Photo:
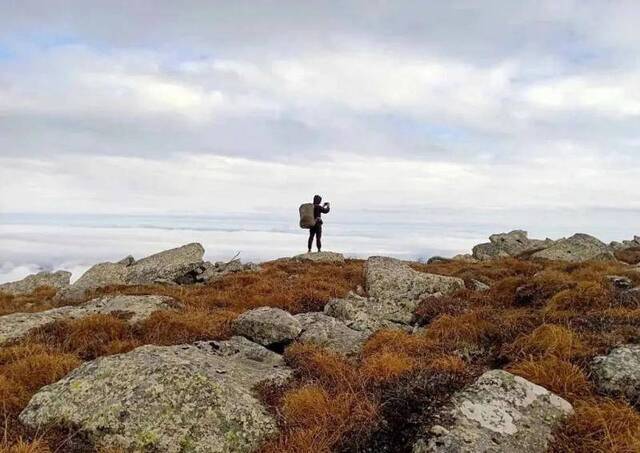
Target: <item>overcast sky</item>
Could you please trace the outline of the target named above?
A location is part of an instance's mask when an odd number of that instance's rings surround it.
[[[318,192],[344,210],[374,207],[392,217],[399,210],[417,207],[465,209],[640,209],[640,4],[636,1],[511,1],[229,1],[12,0],[3,3],[0,19],[0,212],[81,213],[185,213],[286,211]]]

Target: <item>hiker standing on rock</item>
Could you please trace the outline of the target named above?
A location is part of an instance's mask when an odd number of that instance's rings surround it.
[[[301,227],[305,228],[309,228],[308,251],[310,253],[312,248],[314,235],[316,239],[316,246],[319,253],[321,250],[321,246],[322,226],[323,222],[321,216],[323,214],[329,213],[330,209],[330,206],[328,202],[322,204],[322,199],[320,195],[315,195],[313,201],[313,218],[309,220],[307,213],[311,214],[310,210],[311,206],[307,205],[301,205]]]

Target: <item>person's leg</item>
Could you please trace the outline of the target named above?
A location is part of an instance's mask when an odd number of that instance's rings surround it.
[[[318,225],[317,227],[316,236],[316,243],[318,251],[319,253],[321,250],[321,243],[322,229],[322,225]]]
[[[311,252],[312,246],[315,233],[315,227],[311,227],[309,231],[308,246],[308,252]]]

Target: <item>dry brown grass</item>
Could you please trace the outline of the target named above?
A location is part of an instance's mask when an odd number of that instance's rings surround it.
[[[625,249],[616,251],[615,254],[616,258],[619,260],[629,264],[636,264],[640,263],[640,247],[632,247]]]
[[[34,312],[46,310],[58,306],[53,299],[57,292],[55,288],[43,286],[38,288],[29,294],[23,295],[9,295],[0,291],[0,316],[17,312]]]
[[[556,436],[551,450],[556,453],[592,452],[597,453],[636,453],[640,451],[640,414],[627,404],[621,401],[593,398],[574,403],[575,413]]]
[[[577,333],[565,327],[552,324],[543,324],[527,335],[523,335],[519,337],[513,342],[508,344],[503,348],[506,355],[514,359],[530,356],[543,356],[552,355],[562,359],[575,359],[586,357],[594,352],[586,346]]]

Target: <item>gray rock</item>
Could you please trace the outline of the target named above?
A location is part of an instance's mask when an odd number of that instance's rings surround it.
[[[277,431],[276,422],[256,398],[254,387],[265,380],[284,380],[291,374],[280,356],[242,338],[233,338],[228,341],[164,347],[147,345],[125,354],[103,357],[84,364],[61,380],[40,390],[20,415],[21,422],[34,429],[42,430],[51,427],[74,426],[78,439],[85,439],[89,447],[123,449],[128,451],[197,452],[218,453],[255,451],[264,439]]]
[[[409,331],[411,328],[406,324],[388,319],[389,317],[393,318],[397,318],[394,311],[389,312],[389,307],[358,295],[351,293],[347,297],[340,299],[332,299],[324,306],[324,313],[328,316],[335,318],[343,322],[347,327],[364,333],[368,335],[380,329],[405,330]]]
[[[278,308],[266,307],[262,307],[244,312],[233,321],[233,330],[236,335],[240,335],[260,344],[266,346],[287,343],[292,341],[298,337],[302,330],[302,326],[298,320],[288,312]]]
[[[459,254],[454,256],[450,259],[453,261],[458,261],[470,263],[477,263],[479,260],[473,257],[473,255],[469,254]]]
[[[548,248],[555,242],[550,239],[542,240],[528,238],[528,232],[521,230],[514,230],[508,233],[504,233],[494,234],[489,237],[490,242],[478,245],[473,248],[473,257],[481,261],[503,257],[513,257],[536,250],[542,250]]]
[[[345,261],[344,257],[342,254],[334,252],[314,252],[310,253],[306,253],[294,256],[293,259],[297,261],[305,262],[322,263],[344,263]]]
[[[434,257],[430,257],[427,261],[427,264],[446,263],[452,261],[452,259],[447,258],[439,256],[432,256]]]
[[[15,313],[0,317],[0,345],[18,340],[26,335],[33,329],[64,319],[77,319],[97,314],[104,314],[115,313],[125,316],[131,324],[140,321],[150,316],[153,312],[164,309],[176,308],[180,305],[174,299],[164,296],[149,295],[145,296],[127,296],[117,295],[98,298],[78,306],[67,306],[34,313]]]
[[[406,264],[399,260],[386,257],[370,257],[364,265],[366,291],[371,300],[369,305],[379,305],[374,309],[378,314],[383,314],[383,319],[406,324],[412,322],[415,309],[419,301],[424,297],[450,294],[465,287],[464,281],[458,278],[420,272],[414,270]]]
[[[552,246],[544,250],[535,253],[531,255],[531,259],[539,259],[558,260],[572,262],[582,262],[592,260],[604,261],[605,260],[616,260],[608,246],[596,238],[586,234],[579,233],[568,238],[559,240]]]
[[[129,266],[135,264],[135,260],[133,256],[132,255],[128,255],[117,263],[118,264],[122,264],[126,266]]]
[[[614,249],[615,250],[622,250],[634,247],[640,247],[640,236],[633,236],[635,237],[631,240],[624,240],[621,242],[614,241],[610,243],[610,248]]]
[[[501,370],[492,370],[485,373],[472,385],[454,395],[451,402],[438,417],[442,423],[431,428],[431,437],[419,439],[414,445],[413,453],[437,452],[476,453],[488,452],[503,453],[544,453],[552,440],[552,432],[561,423],[564,418],[573,413],[572,407],[567,401],[539,386],[524,379]]]
[[[112,263],[106,262],[97,264],[88,269],[66,292],[61,294],[64,297],[71,299],[82,297],[85,293],[85,291],[113,285],[126,285],[127,279],[128,266],[120,263]]]
[[[333,317],[328,316],[323,313],[315,312],[295,315],[295,318],[302,324],[302,332],[298,339],[299,341],[313,343],[332,350],[344,355],[349,356],[354,355],[360,352],[362,346],[368,337],[365,333],[350,328],[344,323]]]
[[[66,271],[58,271],[54,272],[41,272],[30,275],[19,281],[6,283],[0,285],[0,292],[12,295],[28,294],[40,287],[46,286],[58,289],[66,288],[70,283],[71,273]]]
[[[476,291],[482,292],[490,290],[490,286],[478,280],[474,279],[471,280],[471,285],[472,285],[470,289],[472,289]]]
[[[257,272],[261,269],[258,265],[251,263],[242,264],[239,258],[228,262],[217,262],[214,264],[207,262],[203,262],[202,272],[196,275],[195,279],[197,282],[206,283],[218,280],[231,273],[242,272]]]
[[[133,265],[127,268],[126,278],[127,284],[149,284],[159,280],[177,281],[192,272],[196,272],[202,265],[202,260],[204,253],[204,248],[198,243],[191,243],[184,246],[161,252],[144,258],[139,260]]]
[[[606,356],[599,356],[594,359],[591,366],[592,376],[599,391],[605,394],[616,396],[624,396],[633,404],[640,407],[640,345],[624,345],[614,349]]]

